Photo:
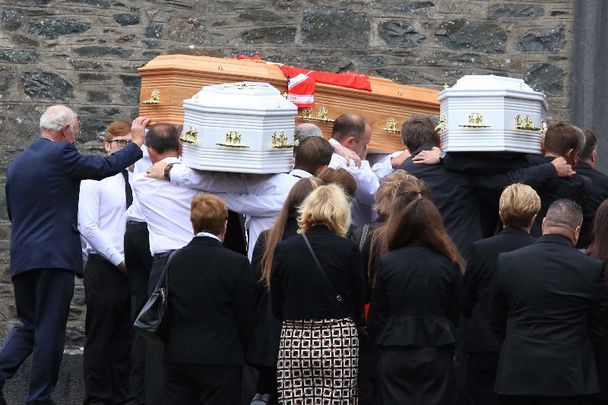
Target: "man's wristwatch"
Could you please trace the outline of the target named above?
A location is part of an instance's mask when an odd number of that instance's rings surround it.
[[[169,181],[170,181],[170,172],[175,163],[170,163],[166,165],[164,169],[164,178]]]

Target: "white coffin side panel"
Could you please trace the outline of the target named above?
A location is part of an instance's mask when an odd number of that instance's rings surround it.
[[[486,76],[472,75],[463,77],[451,88],[443,90],[439,95],[441,118],[445,120],[445,129],[441,131],[442,149],[448,152],[479,151],[503,151],[529,153],[540,153],[541,128],[547,117],[547,105],[545,97],[542,93],[535,92],[520,79],[507,78],[490,75]],[[528,119],[537,130],[516,128],[516,116]],[[483,127],[469,127],[469,116],[475,113],[483,117]]]
[[[209,86],[205,87],[190,99],[184,100],[184,117],[183,134],[189,131],[197,134],[194,142],[184,143],[182,161],[187,165],[194,168],[206,170],[249,173],[277,173],[290,171],[292,167],[293,147],[277,148],[273,145],[273,136],[282,135],[286,144],[293,145],[295,120],[298,108],[280,95],[279,91],[267,83],[244,82]],[[231,133],[238,133],[240,137],[240,145],[232,145],[227,135]]]

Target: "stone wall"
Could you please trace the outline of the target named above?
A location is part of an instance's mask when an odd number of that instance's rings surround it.
[[[306,1],[296,0],[222,0],[210,1],[178,0],[0,0],[0,169],[3,173],[15,153],[27,146],[38,135],[37,124],[40,113],[51,104],[66,103],[80,113],[82,132],[80,140],[82,150],[97,150],[103,127],[113,119],[134,117],[137,113],[139,90],[138,68],[157,55],[169,53],[187,53],[226,56],[259,53],[264,59],[311,68],[337,72],[352,71],[389,78],[402,83],[439,87],[445,83],[452,84],[462,75],[474,73],[506,75],[523,78],[533,87],[548,94],[553,118],[569,117],[570,57],[573,40],[573,5],[571,0],[501,2],[482,0],[459,1],[345,0]],[[4,335],[15,315],[6,272],[0,284],[0,336]],[[69,346],[82,346],[82,290],[78,288],[70,321]],[[4,200],[0,194],[0,266],[6,270],[9,228]]]

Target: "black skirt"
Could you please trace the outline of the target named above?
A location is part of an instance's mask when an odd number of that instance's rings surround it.
[[[380,403],[385,404],[406,404],[447,405],[454,404],[456,397],[452,348],[436,347],[418,347],[382,346],[379,350],[378,377],[378,387]]]

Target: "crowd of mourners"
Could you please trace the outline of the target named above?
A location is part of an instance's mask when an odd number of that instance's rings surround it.
[[[7,173],[7,206],[12,223],[11,266],[17,310],[22,323],[8,336],[0,351],[0,384],[11,377],[24,359],[33,353],[32,379],[28,403],[51,403],[59,369],[74,274],[84,278],[87,309],[83,372],[87,404],[455,404],[582,404],[608,401],[608,287],[605,283],[605,264],[608,260],[608,176],[595,169],[598,141],[593,133],[561,121],[549,125],[541,141],[542,154],[500,153],[443,153],[434,116],[410,116],[400,131],[405,148],[390,155],[367,155],[373,128],[361,116],[346,113],[335,120],[329,142],[314,124],[296,125],[293,170],[288,173],[260,175],[193,170],[182,162],[179,127],[155,123],[144,133],[148,118],[112,122],[105,131],[106,157],[80,155],[73,146],[79,129],[78,116],[66,106],[52,106],[40,117],[41,138],[14,159]],[[167,333],[163,343],[146,339],[133,330],[133,322],[167,270]]]

